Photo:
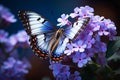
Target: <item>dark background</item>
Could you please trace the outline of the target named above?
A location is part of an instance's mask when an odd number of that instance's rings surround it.
[[[9,8],[10,10],[15,16],[15,17],[19,20],[15,23],[9,25],[11,26],[3,28],[11,34],[16,33],[20,30],[24,29],[22,25],[22,24],[18,18],[17,14],[19,10],[29,10],[34,11],[42,15],[46,18],[51,22],[56,25],[57,23],[57,18],[61,16],[61,14],[66,13],[64,14],[68,14],[72,12],[73,12],[74,8],[77,7],[88,5],[94,8],[95,12],[96,15],[105,16],[103,17],[108,18],[115,22],[117,29],[117,35],[120,35],[120,1],[118,0],[0,0],[0,4],[1,4]],[[26,77],[27,80],[49,80],[49,78],[54,79],[52,75],[52,71],[48,69],[49,63],[49,62],[42,60],[38,59],[37,57],[33,55],[33,57],[31,57],[32,68],[29,73]],[[45,78],[47,79],[42,79]]]

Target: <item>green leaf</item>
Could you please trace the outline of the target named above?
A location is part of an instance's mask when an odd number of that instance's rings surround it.
[[[120,68],[114,71],[115,73],[115,75],[120,74]]]
[[[97,74],[99,78],[102,78],[99,80],[112,80],[114,74],[112,70],[109,66],[104,66],[106,67],[102,67],[97,70],[96,73]]]
[[[120,60],[120,51],[117,52],[112,55],[112,56],[107,59],[109,61],[113,60],[116,61]]]
[[[105,53],[107,53],[107,57],[111,56],[111,55],[117,51],[120,47],[120,36],[117,36],[116,39],[116,41],[110,41],[108,44],[107,48],[107,52]]]

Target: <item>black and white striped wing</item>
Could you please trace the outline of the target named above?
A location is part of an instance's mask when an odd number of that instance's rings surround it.
[[[90,19],[91,18],[88,17],[84,18],[78,19],[78,21],[74,23],[72,27],[65,30],[65,32],[64,32],[67,38],[70,38],[68,39],[73,40],[77,35],[78,34],[83,30],[84,30],[84,29],[87,25],[89,23]]]
[[[36,54],[37,55],[41,57],[43,57],[43,58],[48,56],[49,49],[48,48],[49,42],[52,37],[52,36],[55,32],[56,31],[55,27],[52,27],[54,26],[49,23],[51,22],[49,22],[44,18],[38,14],[34,12],[30,11],[19,11],[18,16],[19,14],[19,17],[21,20],[24,26],[27,33],[30,37],[30,43],[33,50]]]

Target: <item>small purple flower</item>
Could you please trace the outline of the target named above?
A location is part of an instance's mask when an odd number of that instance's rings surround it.
[[[56,77],[56,80],[68,80],[68,76],[67,75],[63,73],[59,73]]]
[[[70,75],[69,68],[70,70],[69,66],[63,65],[60,63],[50,63],[52,64],[48,67],[52,70],[53,70],[53,73],[54,77],[55,77],[62,73],[63,74],[67,76],[69,76]]]
[[[93,38],[91,37],[93,36],[88,35],[86,41],[85,39],[85,44],[87,44],[87,48],[91,48],[94,43],[95,43],[95,39]]]
[[[72,55],[70,54],[74,52],[73,47],[73,45],[69,44],[68,43],[67,48],[64,52],[64,54],[68,55]]]
[[[113,22],[109,19],[104,19],[103,22],[105,26],[109,29],[111,29],[116,30],[116,26],[115,26],[114,22]]]
[[[107,50],[107,47],[105,43],[104,42],[96,41],[94,45],[94,47],[97,53],[103,52],[104,54]]]
[[[98,15],[94,15],[96,16],[92,16],[91,21],[94,23],[98,23],[103,22],[101,21],[105,18],[102,16],[101,17]]]
[[[78,15],[79,17],[80,8],[76,7],[74,10],[74,13],[72,13],[69,15],[73,18],[77,17]]]
[[[117,32],[113,29],[109,29],[109,33],[110,32],[108,36],[109,36],[109,40],[116,40],[115,34],[116,36]]]
[[[94,13],[93,15],[94,9],[88,6],[84,6],[86,7],[80,7],[81,11],[80,16],[83,17],[90,17],[94,15]]]
[[[86,47],[87,47],[87,45],[82,43],[84,42],[80,40],[78,41],[77,42],[72,44],[74,48],[72,49],[75,51],[84,52]]]
[[[14,15],[10,12],[8,8],[7,8],[2,5],[0,5],[0,16],[7,21],[11,23],[13,23],[17,21],[14,17]]]
[[[86,64],[88,63],[86,62],[88,62],[90,58],[89,59],[85,53],[76,52],[76,53],[73,58],[73,62],[76,63],[78,63],[78,67],[81,68]]]
[[[90,17],[94,15],[94,13],[93,15],[94,9],[88,6],[84,6],[86,7],[82,7],[78,8],[77,6],[74,10],[74,13],[72,13],[69,15],[73,18],[77,17],[77,16],[81,18],[84,17]]]
[[[8,38],[8,33],[6,31],[2,30],[0,30],[0,43],[4,43],[8,41],[7,36]]]
[[[88,26],[87,30],[89,33],[89,35],[93,35],[94,32],[99,30],[100,28],[100,27],[99,23],[92,23]]]
[[[99,30],[100,28],[100,24],[103,22],[101,21],[105,18],[103,16],[101,17],[97,15],[96,16],[92,16],[91,19],[91,23],[89,25],[91,32],[94,32]]]
[[[113,22],[109,19],[104,19],[103,21],[104,27],[105,25],[108,29],[109,33],[108,35],[110,40],[115,40],[116,39],[115,36],[117,34],[116,30],[116,26],[115,26],[114,22]]]
[[[79,72],[77,71],[75,71],[73,75],[72,73],[69,78],[69,80],[82,80]]]
[[[68,19],[69,15],[62,14],[60,19],[59,17],[57,20],[59,23],[59,24],[56,25],[58,26],[62,26],[60,27],[67,25],[65,24],[69,24],[69,20]]]
[[[87,48],[85,52],[87,57],[91,58],[92,57],[95,55],[96,51],[94,48]]]
[[[108,30],[107,32],[108,28],[106,26],[102,25],[101,25],[99,30],[98,33],[100,36],[105,35],[105,36],[109,34]]]

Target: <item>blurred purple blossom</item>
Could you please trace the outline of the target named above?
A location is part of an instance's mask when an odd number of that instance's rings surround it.
[[[9,42],[12,43],[10,44],[14,46],[15,45],[19,42],[22,43],[27,42],[28,44],[29,37],[25,31],[23,30],[19,31],[17,34],[11,35],[9,38]]]
[[[26,55],[20,54],[17,52],[22,52],[23,54],[25,47],[26,49],[26,45],[28,45],[28,38],[29,38],[25,31],[23,30],[22,30],[15,34],[13,34],[10,36],[9,37],[8,32],[5,32],[7,31],[1,29],[1,30],[0,31],[0,80],[24,80],[25,75],[29,73],[29,69],[31,68],[31,65],[29,61],[27,60]],[[0,5],[0,26],[2,29],[3,26],[3,28],[10,23],[13,23],[17,21],[15,18],[15,17],[10,11],[10,10],[2,5]],[[19,50],[24,49],[21,51]],[[24,55],[24,59],[23,57]]]
[[[27,42],[29,38],[26,32],[24,31],[26,30],[22,30],[18,32],[16,36],[18,41],[21,42]]]
[[[12,35],[9,37],[8,38],[8,33],[3,30],[0,30],[0,42],[1,40],[0,44],[3,44],[1,45],[0,46],[0,54],[2,58],[0,59],[0,63],[3,63],[1,64],[0,65],[0,70],[1,74],[0,75],[0,79],[5,80],[12,80],[10,79],[15,80],[19,80],[17,79],[22,80],[24,80],[24,76],[29,73],[28,72],[28,71],[31,67],[31,66],[27,59],[21,60],[19,60],[19,55],[20,55],[22,54],[18,54],[19,48],[20,47],[17,43],[19,42],[22,46],[23,45],[22,48],[26,47],[24,46],[25,44],[22,44],[20,43],[27,42],[28,38],[27,33],[26,35],[25,31],[20,31],[16,34]],[[8,59],[7,61],[5,60]]]
[[[12,57],[9,57],[7,61],[5,61],[1,67],[0,67],[3,74],[7,76],[7,77],[22,77],[23,75],[28,73],[28,71],[31,67],[30,63],[28,61],[24,61],[18,60]],[[20,75],[21,75],[22,76],[20,76]]]
[[[3,30],[0,30],[0,43],[4,43],[7,42],[8,38],[7,40],[8,34],[9,33]]]
[[[9,43],[13,46],[17,44],[17,38],[15,34],[13,36],[12,34],[9,38]]]
[[[52,64],[48,67],[52,70],[53,70],[53,74],[56,79],[57,80],[81,80],[81,77],[79,72],[77,71],[74,72],[74,74],[71,74],[70,69],[70,67],[66,65],[64,65],[60,63],[50,63]]]
[[[0,59],[0,63],[3,63],[1,64],[0,65],[0,79],[4,80],[8,80],[12,78],[12,80],[24,80],[24,76],[29,73],[28,72],[28,71],[31,67],[31,66],[27,59],[21,60],[19,60],[19,58],[21,54],[18,54],[19,48],[20,46],[23,50],[26,44],[28,44],[28,36],[24,30],[19,31],[18,33],[10,36],[8,36],[8,33],[6,31],[2,30],[0,30],[0,55],[1,55]],[[6,60],[7,59],[9,60]]]
[[[68,78],[70,74],[69,70],[70,70],[69,66],[63,65],[60,63],[52,63],[51,61],[51,65],[49,67],[52,71],[53,69],[53,73],[54,77],[59,77],[59,75],[61,75]]]
[[[75,71],[74,74],[71,74],[69,80],[82,80],[79,72],[77,71]]]
[[[8,22],[13,23],[17,21],[15,18],[15,16],[10,12],[8,8],[7,8],[2,5],[0,5],[0,16]]]

